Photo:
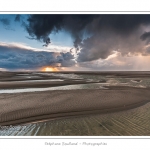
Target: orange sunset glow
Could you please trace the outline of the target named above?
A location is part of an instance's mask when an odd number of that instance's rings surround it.
[[[42,71],[46,71],[47,72],[52,71],[50,72],[57,71],[58,71],[58,69],[53,67],[46,67],[42,69]]]

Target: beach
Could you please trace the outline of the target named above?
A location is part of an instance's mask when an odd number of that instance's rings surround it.
[[[0,102],[0,125],[10,125],[17,124],[26,123],[34,121],[39,121],[43,119],[56,119],[62,117],[67,117],[97,113],[109,113],[117,111],[121,111],[137,107],[146,104],[149,100],[150,94],[148,90],[137,90],[134,89],[130,90],[87,90],[57,91],[52,91],[28,93],[14,94],[1,94],[0,97],[1,101]]]
[[[86,118],[95,116],[99,115],[105,118],[105,120],[109,121],[110,116],[116,114],[118,115],[122,113],[125,114],[133,110],[137,110],[136,113],[138,113],[138,109],[149,106],[150,99],[149,98],[150,96],[149,87],[144,87],[145,83],[144,78],[148,79],[148,75],[143,77],[141,74],[136,78],[132,76],[130,80],[132,86],[128,86],[124,80],[122,82],[123,74],[119,83],[115,82],[112,82],[112,74],[107,75],[107,79],[104,79],[105,75],[99,78],[93,77],[96,80],[90,80],[86,76],[83,78],[75,74],[65,77],[61,74],[54,75],[54,74],[31,75],[30,73],[26,74],[25,73],[19,74],[18,80],[16,80],[16,73],[13,77],[11,73],[12,81],[9,76],[9,81],[6,81],[6,76],[2,77],[0,83],[4,82],[0,86],[1,90],[0,99],[0,126],[16,126],[14,127],[25,125],[29,126],[30,125],[34,126],[36,125],[53,122],[55,121],[59,124],[65,120],[65,122],[73,120],[76,118],[77,122],[80,120],[82,122]],[[9,90],[21,89],[23,90],[32,88],[30,92],[10,92]],[[92,125],[88,125],[92,123],[89,119],[86,127],[89,131],[88,135],[92,134],[92,128],[88,129]],[[68,135],[79,135],[80,127],[77,125],[79,129],[76,133],[72,132],[69,132]],[[41,88],[43,89],[47,87],[53,88],[51,90],[39,91],[35,90]],[[66,132],[59,130],[61,132],[55,135],[62,135]],[[73,86],[75,85],[77,89],[68,88]],[[4,134],[4,130],[0,131],[0,135]],[[142,133],[149,135],[150,128],[147,133]],[[114,135],[112,131],[110,129],[110,134]],[[118,76],[116,75],[115,77],[118,82]],[[29,79],[23,77],[34,77]],[[68,127],[69,131],[73,127]],[[63,87],[68,86],[67,90]],[[108,125],[104,125],[101,121],[103,127]],[[100,135],[106,134],[102,132]],[[52,80],[50,81],[43,81],[45,80]],[[130,115],[132,119],[132,112]],[[35,89],[32,91],[33,86]],[[57,89],[53,89],[54,86]],[[118,136],[120,133],[118,130]],[[43,126],[40,128],[42,130]],[[93,126],[93,128],[94,132],[95,130]],[[97,128],[97,133],[99,130]],[[7,135],[7,130],[5,132]],[[95,133],[94,135],[97,135],[95,131]],[[47,135],[47,132],[44,133]],[[129,78],[129,74],[127,78]],[[127,128],[126,126],[123,128]]]

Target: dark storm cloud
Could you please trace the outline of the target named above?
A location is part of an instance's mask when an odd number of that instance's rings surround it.
[[[74,60],[74,56],[68,52],[69,53],[57,53],[53,52],[37,51],[33,50],[32,48],[20,46],[13,44],[15,45],[0,44],[0,68],[13,69],[34,69],[45,66],[57,66],[58,63],[60,67],[62,67],[71,66],[75,64]]]
[[[106,39],[102,37],[99,36],[99,35],[95,35],[91,37],[84,40],[83,39],[82,45],[79,46],[81,46],[81,50],[79,54],[79,56],[77,60],[78,61],[80,62],[89,61],[95,60],[100,58],[102,59],[106,59],[108,55],[110,55],[115,43],[113,41],[109,41],[110,40],[110,39],[108,36]],[[110,42],[109,43],[109,44],[106,42],[108,41]]]
[[[65,53],[60,53],[59,57],[58,55],[57,58],[57,62],[58,60],[59,64],[60,62],[63,67],[69,67],[75,65],[74,56],[69,52]]]
[[[50,33],[55,32],[57,32],[61,30],[61,29],[65,29],[67,32],[71,33],[72,37],[76,39],[77,38],[78,38],[81,36],[82,39],[83,31],[88,23],[89,23],[93,20],[93,16],[89,15],[52,15],[30,15],[28,19],[28,24],[25,24],[26,29],[31,37],[33,37],[37,39],[38,40],[43,40],[44,43],[46,38],[47,39]],[[78,46],[76,43],[75,46]],[[96,14],[95,16],[97,16]]]
[[[25,24],[26,29],[31,37],[36,39],[41,40],[46,43],[45,39],[48,39],[52,32],[58,32],[62,29],[71,34],[72,38],[74,38],[74,45],[77,50],[81,49],[78,54],[78,61],[89,61],[101,58],[101,59],[105,59],[111,54],[113,50],[118,50],[124,55],[131,53],[135,54],[140,52],[143,53],[143,40],[147,40],[149,36],[147,32],[146,35],[141,35],[144,33],[141,29],[142,26],[146,26],[150,24],[150,15],[118,15],[120,14],[114,15],[102,15],[104,14],[96,15],[91,15],[80,15],[29,15],[27,24]],[[85,38],[85,34],[89,36],[88,38]]]
[[[19,15],[16,15],[14,21],[19,22],[20,22],[21,18],[21,15],[17,14]]]
[[[142,39],[140,40],[146,41],[146,44],[149,44],[150,40],[150,32],[144,32],[146,33],[142,34],[140,38]]]
[[[42,41],[46,43],[42,46],[47,47],[48,47],[48,46],[51,42],[50,43],[50,38],[49,37],[45,37],[45,39],[42,39],[44,40]]]
[[[144,50],[145,45],[141,39],[139,38],[141,34],[140,32],[133,32],[135,33],[128,36],[123,36],[116,34],[117,33],[111,30],[106,30],[108,31],[101,31],[101,33],[99,34],[95,34],[92,36],[88,38],[83,40],[83,41],[80,45],[81,50],[80,51],[78,54],[77,62],[83,62],[96,60],[100,58],[102,59],[106,59],[109,55],[113,54],[114,51],[116,51],[120,52],[122,56],[136,55],[139,53],[145,54],[145,48]]]
[[[105,29],[111,28],[117,32],[120,33],[124,34],[128,34],[132,32],[134,30],[140,25],[145,24],[149,24],[150,22],[150,15],[101,15],[74,15],[44,15],[40,14],[42,15],[30,15],[28,19],[28,26],[26,23],[26,28],[29,33],[31,36],[35,36],[37,39],[41,39],[49,35],[52,31],[56,31],[56,32],[64,28],[65,29],[73,34],[74,37],[79,36],[83,34],[83,30],[87,30],[87,32],[95,33],[100,30]]]
[[[75,41],[74,42],[74,46],[78,51],[79,49],[80,44],[81,46],[82,39],[80,37],[76,37]]]

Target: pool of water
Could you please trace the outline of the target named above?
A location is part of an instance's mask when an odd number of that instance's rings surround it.
[[[88,83],[86,84],[69,85],[53,87],[41,88],[33,88],[15,89],[2,89],[0,90],[0,94],[5,93],[10,93],[29,92],[43,91],[54,90],[65,90],[84,89],[108,89],[103,86],[125,86],[134,87],[145,88],[150,87],[150,78],[124,78],[112,76],[96,75],[82,75],[70,74],[66,74],[58,73],[60,74],[52,73],[43,73],[45,76],[45,74],[49,76],[56,76],[60,78],[60,77],[62,78],[63,77],[65,79],[47,79],[33,80],[15,81],[9,81],[12,82],[42,82],[40,83],[47,81],[58,81],[62,82],[66,79],[71,79],[74,81],[85,81]],[[91,82],[100,82],[98,83],[89,83]],[[43,74],[41,73],[36,73],[35,76],[38,74]],[[0,84],[3,84],[3,82],[0,82]]]
[[[87,82],[101,82],[105,81],[108,85],[109,86],[123,86],[140,87],[150,87],[150,78],[133,78],[123,77],[119,77],[111,75],[112,76],[100,75],[89,75],[83,74],[85,75],[80,74],[82,75],[70,74],[59,74],[51,73],[51,75],[61,77],[73,79],[83,79]]]
[[[16,83],[21,82],[43,82],[48,81],[52,82],[59,81],[65,81],[61,79],[50,79],[46,80],[25,80],[21,81],[23,80],[20,81],[8,81],[12,83],[13,82],[13,83],[18,82]],[[0,82],[0,84],[3,84],[3,82]],[[4,81],[5,83],[7,82],[5,81]]]
[[[72,73],[68,74],[58,73],[36,73],[36,75],[42,75],[46,76],[44,75],[48,76],[52,76],[61,78],[74,79],[85,79],[81,77],[81,75],[74,74]]]
[[[0,94],[5,93],[16,93],[31,92],[44,91],[59,90],[67,90],[82,89],[108,89],[104,87],[103,87],[101,83],[94,83],[90,84],[81,84],[73,85],[59,86],[55,87],[39,88],[32,88],[16,89],[8,89],[0,90]],[[105,85],[107,85],[106,83]]]

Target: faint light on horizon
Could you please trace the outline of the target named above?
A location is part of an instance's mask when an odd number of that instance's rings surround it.
[[[57,68],[53,67],[46,67],[41,70],[47,72],[52,72],[59,71]]]

